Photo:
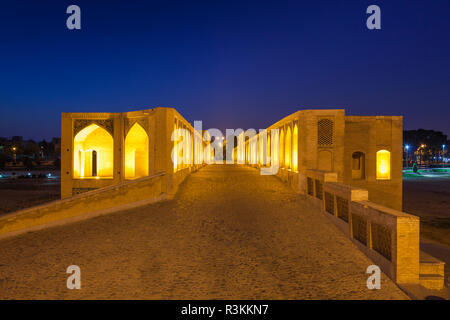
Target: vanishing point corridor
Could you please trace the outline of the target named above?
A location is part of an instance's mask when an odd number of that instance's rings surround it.
[[[274,176],[261,176],[256,169],[231,165],[209,165],[188,176],[173,199],[62,226],[0,240],[0,298],[121,299],[403,299],[408,297],[383,274],[380,290],[367,290],[366,283],[368,276],[365,272],[371,261],[317,209]],[[68,290],[66,286],[68,265],[78,265],[81,270],[81,290]]]

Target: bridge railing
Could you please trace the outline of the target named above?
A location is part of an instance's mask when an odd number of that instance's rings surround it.
[[[29,231],[42,229],[42,228],[85,219],[90,217],[115,211],[130,207],[135,207],[146,204],[173,197],[179,186],[194,168],[185,168],[171,174],[161,172],[145,177],[134,180],[124,181],[121,183],[89,191],[60,200],[50,202],[7,214],[0,217],[0,239]]]
[[[302,177],[304,190],[301,190],[314,205],[326,214],[351,240],[363,252],[392,279],[400,284],[419,284],[419,217],[380,205],[368,200],[369,196],[368,190],[337,182],[338,178],[337,173],[327,171],[308,169]]]
[[[337,173],[330,172],[318,170],[313,170],[311,169],[306,171],[306,179],[305,190],[307,195],[312,197],[316,205],[321,206],[324,198],[324,193],[323,188],[325,182],[337,182]]]
[[[336,182],[336,174],[315,170],[308,170],[306,174],[306,196],[327,215],[353,242],[364,253],[390,277],[398,283],[419,283],[419,218],[415,216],[374,203],[368,200],[368,194],[367,190]]]

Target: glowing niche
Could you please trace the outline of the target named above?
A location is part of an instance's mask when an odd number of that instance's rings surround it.
[[[292,170],[296,172],[298,171],[298,125],[296,124],[294,124],[293,136],[292,153]]]
[[[381,150],[376,153],[376,179],[381,180],[389,180],[390,178],[390,152],[386,150]]]
[[[95,124],[91,124],[79,132],[74,139],[74,151],[73,156],[74,178],[113,178],[113,138],[105,129]]]
[[[286,131],[285,142],[285,158],[284,156],[285,162],[285,167],[286,169],[290,169],[291,167],[291,150],[292,146],[291,135],[291,130],[290,126],[288,126]]]
[[[147,134],[145,130],[136,122],[129,131],[126,137],[125,142],[125,179],[134,179],[146,176],[148,176],[149,170],[149,139]]]

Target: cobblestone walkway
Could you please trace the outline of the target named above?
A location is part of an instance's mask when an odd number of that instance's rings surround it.
[[[367,290],[365,269],[372,263],[321,213],[309,205],[303,197],[296,194],[274,176],[261,176],[255,169],[226,165],[205,167],[187,178],[174,199],[63,226],[26,234],[0,241],[0,298],[119,299],[351,299],[403,299],[407,298],[397,286],[383,274],[380,290]],[[66,267],[77,264],[81,269],[81,290],[68,290],[66,286]]]

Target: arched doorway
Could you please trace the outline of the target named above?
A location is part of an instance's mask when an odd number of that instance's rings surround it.
[[[291,156],[292,158],[291,151],[292,147],[291,134],[291,129],[289,125],[286,130],[285,143],[285,168],[290,169],[291,167]]]
[[[128,133],[125,140],[125,179],[134,179],[146,176],[148,176],[149,170],[149,141],[148,136],[145,130],[136,122],[131,128]]]
[[[284,129],[282,128],[280,129],[279,138],[279,161],[280,167],[284,167],[284,133]]]
[[[74,139],[73,167],[74,169],[74,178],[113,178],[113,153],[113,138],[105,129],[95,124],[91,124],[78,132]]]
[[[362,152],[357,151],[352,154],[352,179],[365,179],[365,154]]]
[[[292,170],[296,172],[297,170],[298,172],[298,126],[296,122],[294,125],[294,127],[292,140]]]

